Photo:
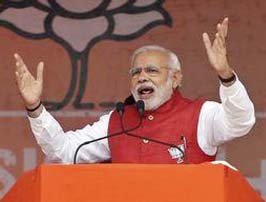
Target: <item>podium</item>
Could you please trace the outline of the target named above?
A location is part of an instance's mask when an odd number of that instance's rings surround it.
[[[115,164],[51,165],[42,165],[35,169],[24,174],[16,183],[3,199],[2,202],[103,202],[263,202],[263,199],[252,188],[241,174],[223,165],[215,165],[208,163],[194,165],[136,164]]]

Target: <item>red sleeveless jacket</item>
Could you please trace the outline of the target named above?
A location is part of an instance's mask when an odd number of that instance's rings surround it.
[[[174,163],[200,163],[215,160],[215,156],[207,156],[200,148],[197,141],[197,128],[200,110],[204,102],[203,100],[199,100],[191,101],[182,97],[177,90],[168,101],[154,111],[145,111],[141,127],[131,132],[136,135],[142,136],[170,144],[179,145],[184,151],[184,157],[180,151],[179,151],[174,148],[143,139],[132,137],[124,134],[108,139],[113,163],[165,163],[169,164]],[[136,127],[140,120],[137,110],[134,104],[126,107],[123,117],[123,124],[125,129],[130,129]],[[111,115],[109,123],[108,134],[111,134],[122,130],[119,115],[115,110]]]

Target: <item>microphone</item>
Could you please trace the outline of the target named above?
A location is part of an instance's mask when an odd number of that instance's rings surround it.
[[[144,102],[142,100],[138,100],[136,104],[137,110],[139,114],[140,118],[140,120],[137,126],[133,128],[129,129],[126,130],[124,127],[123,121],[123,117],[125,109],[125,107],[124,103],[120,102],[119,101],[116,105],[116,109],[119,114],[120,121],[122,130],[121,133],[123,133],[128,134],[126,133],[134,130],[135,130],[141,126],[143,118],[144,110]]]
[[[136,104],[138,112],[141,118],[143,117],[145,109],[145,104],[143,100],[138,100]]]
[[[122,127],[122,131],[117,132],[100,138],[95,139],[88,141],[85,142],[79,145],[76,150],[74,154],[74,158],[73,163],[76,164],[77,164],[77,156],[80,149],[82,147],[85,145],[91,144],[91,143],[99,141],[107,138],[111,138],[128,132],[133,131],[140,127],[142,123],[142,119],[140,119],[140,121],[137,126],[130,129],[125,130],[123,127],[123,124],[121,124]],[[122,102],[118,102],[116,105],[116,110],[119,114],[120,120],[122,123],[122,118],[125,110],[123,109],[125,108],[123,103]],[[142,100],[143,104],[145,103]]]
[[[120,114],[118,115],[123,116],[124,110],[124,103],[120,102],[119,101],[116,105],[116,111]]]

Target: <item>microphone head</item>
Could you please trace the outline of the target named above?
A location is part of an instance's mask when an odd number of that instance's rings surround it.
[[[119,101],[116,105],[116,109],[120,116],[122,116],[124,112],[124,103],[120,102]]]
[[[136,103],[137,109],[141,117],[143,116],[145,109],[145,105],[143,100],[138,100]]]

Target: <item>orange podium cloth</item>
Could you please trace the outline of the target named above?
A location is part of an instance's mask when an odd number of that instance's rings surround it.
[[[25,173],[16,183],[7,195],[3,198],[3,202],[103,202],[262,202],[263,200],[251,187],[240,173],[222,165],[214,165],[207,163],[198,165],[185,165],[123,164],[102,164],[80,165],[42,165],[32,171]]]

